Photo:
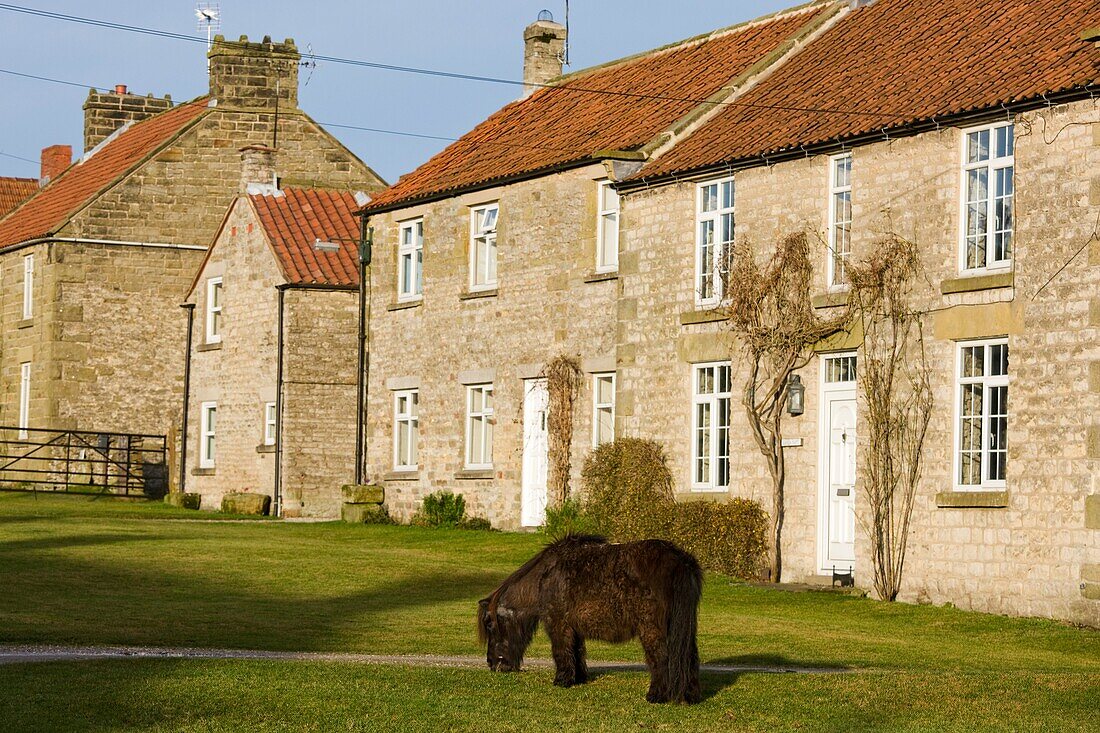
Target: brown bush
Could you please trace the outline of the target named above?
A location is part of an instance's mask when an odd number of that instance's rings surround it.
[[[651,440],[624,438],[599,446],[589,454],[582,472],[584,494],[583,523],[614,541],[621,542],[652,538],[670,540],[694,555],[705,569],[743,578],[759,578],[767,559],[767,516],[757,503],[746,499],[734,499],[725,504],[714,502],[677,503],[674,498],[672,476],[663,446]]]
[[[747,499],[735,498],[726,503],[709,501],[677,504],[673,514],[671,541],[696,556],[703,568],[742,578],[757,578],[762,576],[765,568],[767,548],[767,516],[758,503]]]

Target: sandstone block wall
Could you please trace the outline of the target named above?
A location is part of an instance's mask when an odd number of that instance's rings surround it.
[[[1098,139],[1090,103],[1025,114],[1017,125],[1015,275],[952,292],[948,282],[958,277],[962,131],[956,128],[859,147],[853,153],[853,252],[856,259],[886,233],[896,233],[920,245],[927,277],[916,293],[920,304],[932,311],[926,332],[936,406],[926,446],[925,471],[914,514],[902,598],[998,612],[1100,622],[1098,604],[1084,598],[1080,585],[1098,560],[1098,532],[1085,527],[1086,496],[1096,491],[1097,455],[1088,440],[1097,410],[1097,294],[1100,283],[1100,260],[1087,245],[1097,218]],[[661,440],[669,450],[682,493],[689,485],[692,363],[717,360],[735,349],[724,322],[682,324],[682,314],[693,311],[695,184],[681,183],[625,196],[623,213],[622,298],[619,304],[619,432]],[[955,419],[955,349],[958,340],[1007,336],[1010,350],[1008,504],[1005,508],[950,508],[936,497],[952,490]],[[821,274],[826,264],[828,161],[824,156],[740,171],[736,175],[738,243],[767,250],[785,233],[803,230],[816,240]],[[786,419],[786,437],[803,439],[802,447],[787,449],[787,515],[784,539],[785,579],[798,580],[818,574],[820,359],[815,359],[800,373],[808,389],[805,415]],[[754,497],[770,508],[770,483],[739,406],[735,406],[731,436],[731,495]],[[866,534],[857,527],[856,576],[860,585],[871,586]],[[735,396],[743,389],[744,374],[735,356]],[[1039,294],[1039,287],[1064,263],[1072,261],[1065,271]],[[868,510],[857,490],[857,514]],[[867,451],[866,436],[860,435],[859,451]],[[1083,245],[1089,252],[1072,258]]]
[[[370,220],[375,229],[368,420],[368,460],[371,477],[385,479],[387,502],[392,513],[407,517],[416,510],[425,494],[446,489],[465,495],[469,513],[487,517],[496,527],[519,527],[521,506],[523,378],[536,377],[547,362],[562,353],[578,356],[589,365],[614,363],[618,278],[595,278],[596,180],[606,176],[600,165],[376,216]],[[496,416],[492,479],[463,477],[466,390],[459,376],[475,369],[493,377]],[[470,207],[499,200],[498,255],[499,289],[487,297],[468,298]],[[393,393],[387,384],[420,384],[420,468],[412,477],[393,478]],[[396,302],[396,255],[399,220],[424,216],[424,301],[410,308]],[[575,414],[572,466],[573,487],[579,487],[579,470],[591,446],[592,386],[589,374]]]

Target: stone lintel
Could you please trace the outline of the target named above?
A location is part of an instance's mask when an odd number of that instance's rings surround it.
[[[977,509],[1004,508],[1008,506],[1009,500],[1008,491],[946,491],[936,494],[936,505],[941,508],[973,508]]]
[[[945,295],[957,293],[986,290],[1013,286],[1014,273],[1010,271],[994,273],[959,277],[942,280],[940,285],[941,293]]]
[[[391,377],[386,380],[386,390],[395,391],[415,389],[420,389],[420,376],[406,376],[404,377]]]
[[[581,366],[584,373],[603,373],[616,371],[616,358],[614,354],[598,357],[583,359]]]
[[[493,368],[485,368],[481,369],[474,369],[461,371],[457,374],[459,383],[464,385],[487,384],[495,382],[496,378],[496,370]]]
[[[1022,333],[1024,328],[1023,303],[1019,301],[959,306],[937,312],[934,316],[934,336],[939,339],[951,341],[1012,335]]]

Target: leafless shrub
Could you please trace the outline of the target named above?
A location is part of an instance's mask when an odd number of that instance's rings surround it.
[[[767,464],[773,487],[769,557],[771,580],[779,582],[782,571],[781,541],[784,517],[785,460],[782,445],[782,432],[788,383],[792,374],[812,359],[814,345],[823,339],[847,328],[851,318],[848,310],[828,318],[819,317],[812,304],[813,271],[809,241],[805,233],[787,235],[778,244],[773,254],[762,264],[758,253],[748,243],[741,243],[731,252],[724,277],[727,318],[748,371],[743,402],[754,439]]]
[[[894,601],[900,591],[915,496],[921,474],[923,447],[933,407],[929,365],[924,347],[923,328],[925,314],[912,308],[913,287],[920,272],[919,254],[915,244],[893,234],[881,240],[867,259],[850,266],[851,300],[857,322],[863,327],[864,340],[858,380],[866,404],[865,429],[868,434],[868,455],[863,459],[860,484],[869,504],[869,514],[860,520],[870,539],[875,590],[881,599]]]
[[[547,381],[549,401],[547,421],[548,443],[548,498],[550,506],[559,507],[570,495],[571,452],[576,404],[584,378],[578,358],[563,354],[556,357],[545,366],[542,375]]]

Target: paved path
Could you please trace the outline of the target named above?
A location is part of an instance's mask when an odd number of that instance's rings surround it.
[[[120,646],[0,645],[0,664],[111,659],[225,659],[342,662],[432,667],[485,668],[485,658],[466,656],[400,655],[219,649]],[[790,666],[704,664],[701,668],[704,672],[723,674],[754,673],[784,673],[835,674],[856,671],[844,668],[818,668]],[[644,664],[624,662],[594,662],[590,660],[589,667],[594,672],[605,670],[644,671]],[[549,668],[554,665],[549,659],[526,659],[526,668]]]

